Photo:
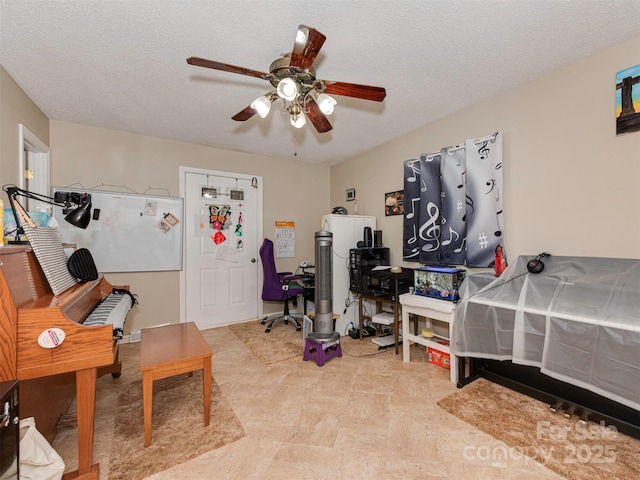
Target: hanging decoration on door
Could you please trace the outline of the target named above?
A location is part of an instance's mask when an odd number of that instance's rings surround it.
[[[243,234],[242,228],[243,224],[242,211],[241,209],[243,205],[239,202],[238,207],[238,218],[234,228],[231,218],[231,208],[229,205],[219,206],[212,206],[210,210],[212,225],[216,225],[217,231],[212,236],[213,241],[218,245],[216,252],[216,259],[231,262],[238,262],[243,249],[244,242],[242,238]],[[221,230],[228,229],[229,242],[223,243],[228,239]],[[235,244],[233,239],[235,235]]]
[[[212,228],[217,230],[221,230],[229,227],[229,225],[231,214],[231,205],[209,205],[210,215],[210,223]]]
[[[211,237],[215,244],[219,245],[225,241],[226,237],[221,230],[229,228],[231,213],[231,209],[230,205],[209,205],[210,216],[209,220],[212,228],[216,231]]]
[[[211,237],[215,244],[219,245],[225,241],[226,239],[225,235],[221,232],[223,231],[217,230]]]
[[[240,204],[237,206],[240,210],[238,216],[238,220],[235,229],[235,234],[237,239],[236,242],[236,250],[239,251],[243,250],[244,242],[242,238],[243,234],[242,227],[243,227],[242,206],[244,205]]]
[[[237,237],[241,237],[243,235],[242,228],[242,211],[240,211],[239,214],[237,223],[235,229],[235,233]],[[242,208],[242,204],[239,204],[239,208]]]
[[[212,232],[211,224],[209,222],[210,216],[207,214],[202,214],[198,215],[194,215],[194,237],[207,237],[211,236]]]

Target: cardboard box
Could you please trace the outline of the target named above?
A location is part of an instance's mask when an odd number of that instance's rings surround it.
[[[443,352],[431,347],[427,347],[427,356],[428,362],[447,369],[450,369],[450,354]],[[446,342],[437,342],[439,343],[446,344]]]
[[[466,275],[466,270],[452,267],[428,266],[414,270],[414,284],[415,294],[457,302],[459,298],[459,288]]]

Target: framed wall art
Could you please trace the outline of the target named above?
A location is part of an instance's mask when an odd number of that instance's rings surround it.
[[[356,197],[356,193],[355,189],[351,188],[353,189],[347,189],[346,192],[346,201],[354,201]]]
[[[385,216],[402,215],[404,210],[404,189],[399,191],[385,193]]]
[[[638,131],[640,131],[640,65],[637,65],[618,72],[616,75],[616,135]]]

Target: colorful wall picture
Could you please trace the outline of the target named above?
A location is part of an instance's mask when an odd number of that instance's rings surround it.
[[[385,216],[402,215],[404,210],[404,189],[399,191],[391,192],[385,194]]]
[[[616,134],[618,135],[631,132],[640,131],[640,65],[637,65],[618,72],[616,75]]]

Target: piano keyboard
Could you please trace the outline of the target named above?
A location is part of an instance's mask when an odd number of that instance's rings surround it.
[[[123,329],[127,314],[135,303],[135,298],[128,292],[122,292],[114,291],[101,302],[84,321],[82,325],[90,326],[110,324],[113,325],[113,337],[115,341],[123,338]]]

